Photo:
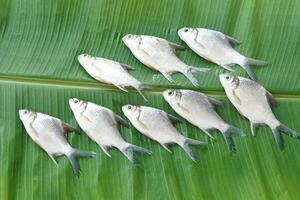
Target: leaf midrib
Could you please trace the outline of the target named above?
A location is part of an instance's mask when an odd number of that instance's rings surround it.
[[[121,91],[119,89],[112,85],[106,84],[99,82],[76,81],[68,80],[52,79],[46,78],[26,77],[22,76],[4,75],[0,75],[0,82],[18,83],[22,83],[42,85],[48,85],[64,87],[89,88],[105,90]],[[278,92],[271,91],[271,92],[276,98],[287,99],[300,99],[300,94],[293,94]],[[196,88],[192,90],[197,90],[206,93],[207,95],[216,96],[226,96],[224,91],[217,90],[197,89]],[[171,87],[174,88],[182,88],[182,87],[174,85],[175,86],[166,87],[156,86],[150,89],[146,89],[145,91],[152,93],[159,93]],[[129,93],[130,92],[136,92],[136,90],[132,88],[128,88]]]

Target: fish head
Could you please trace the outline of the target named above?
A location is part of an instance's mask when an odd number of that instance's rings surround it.
[[[96,58],[88,54],[84,53],[84,54],[79,55],[77,58],[80,64],[84,67],[87,65],[92,63],[95,59]]]
[[[84,101],[77,98],[72,98],[70,99],[69,100],[69,104],[71,109],[74,113],[78,112],[82,112],[86,109],[87,103]]]
[[[239,84],[239,80],[238,76],[229,73],[219,74],[219,79],[222,85],[225,89],[233,89],[237,88],[237,87]]]
[[[142,36],[132,34],[129,34],[125,35],[122,39],[122,40],[127,47],[130,48],[131,48],[138,45],[139,41],[139,38]]]
[[[167,89],[169,90],[165,90],[163,93],[163,96],[166,101],[170,103],[171,102],[176,102],[180,99],[181,95],[181,94],[180,90],[171,89]]]
[[[184,41],[185,41],[191,38],[195,38],[196,37],[195,32],[197,31],[195,31],[196,29],[194,28],[184,27],[180,29],[179,29],[177,33],[178,33],[179,37]]]
[[[20,120],[24,123],[28,122],[34,118],[35,118],[36,114],[36,113],[27,109],[20,109],[19,112],[19,116]]]
[[[124,114],[127,118],[132,117],[137,117],[139,113],[138,114],[139,108],[140,107],[133,105],[128,104],[123,106],[122,105],[122,110]]]

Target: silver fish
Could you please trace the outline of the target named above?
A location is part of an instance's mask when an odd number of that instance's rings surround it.
[[[73,132],[76,130],[68,124],[59,119],[42,113],[36,112],[31,111],[26,109],[21,109],[23,110],[19,110],[19,116],[27,132],[34,142],[40,146],[49,156],[57,166],[57,157],[64,155],[68,158],[72,166],[74,172],[76,176],[79,176],[80,170],[79,164],[76,160],[77,157],[91,157],[95,156],[95,152],[84,151],[71,147],[67,141],[66,136],[68,132]]]
[[[194,162],[196,159],[192,151],[188,145],[195,145],[206,146],[206,143],[192,139],[186,137],[180,134],[173,125],[179,121],[177,118],[161,110],[155,108],[143,106],[125,105],[122,106],[122,110],[125,115],[130,121],[136,129],[146,136],[159,143],[169,152],[171,152],[168,146],[170,144],[177,144],[183,148],[183,149]]]
[[[78,55],[78,61],[88,73],[91,76],[95,79],[101,82],[114,85],[121,90],[125,92],[129,92],[124,87],[131,87],[135,88],[142,97],[147,101],[147,100],[141,91],[142,89],[151,88],[151,87],[141,82],[129,74],[127,70],[133,70],[134,68],[125,64],[122,64],[118,62],[111,60],[99,57],[94,57],[90,55],[86,54]]]
[[[79,125],[86,134],[95,142],[99,145],[106,155],[111,156],[107,148],[114,147],[118,149],[133,163],[137,163],[133,156],[133,153],[136,152],[147,154],[151,154],[152,152],[148,150],[129,143],[124,140],[120,134],[118,128],[118,124],[128,127],[128,124],[119,116],[109,109],[90,102],[83,101],[76,98],[69,99],[69,104]]]
[[[233,141],[231,137],[232,134],[235,133],[240,136],[245,136],[245,134],[239,129],[226,123],[217,113],[214,108],[223,104],[221,102],[211,97],[209,97],[202,93],[194,91],[188,90],[175,90],[171,89],[163,92],[164,98],[174,110],[174,111],[180,115],[192,124],[199,128],[210,137],[213,138],[210,131],[217,129],[222,133],[228,147],[231,152],[234,152],[236,149]]]
[[[152,36],[142,35],[135,35],[129,34],[121,38],[125,44],[131,51],[136,58],[146,66],[163,74],[166,79],[171,82],[174,82],[172,78],[172,74],[176,72],[182,73],[184,75],[191,81],[194,86],[199,86],[197,79],[193,75],[193,73],[204,72],[211,71],[207,68],[200,68],[189,66],[185,63],[180,60],[176,55],[176,50],[181,50],[185,49],[185,48],[177,44],[168,41],[164,39]]]
[[[276,101],[270,92],[269,92],[262,86],[256,82],[243,77],[239,77],[231,74],[221,74],[219,77],[221,83],[225,90],[227,96],[231,102],[240,113],[242,115],[246,117],[250,122],[252,135],[255,136],[257,126],[261,124],[265,124],[269,126],[272,130],[275,140],[279,149],[282,150],[284,146],[281,133],[282,132],[296,139],[300,139],[300,135],[295,131],[282,124],[275,116],[272,111],[270,105],[276,104]]]
[[[240,65],[247,73],[251,79],[256,80],[256,77],[251,68],[252,65],[266,65],[267,62],[249,58],[241,54],[234,49],[234,47],[242,43],[235,39],[220,32],[208,29],[200,28],[190,28],[184,27],[186,28],[181,28],[178,32],[179,37],[195,52],[200,56],[207,60],[217,64],[230,71],[235,71],[232,67],[236,64]]]

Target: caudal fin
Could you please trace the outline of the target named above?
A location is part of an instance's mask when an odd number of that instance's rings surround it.
[[[208,145],[206,144],[208,143],[200,141],[188,138],[186,138],[184,143],[179,145],[183,148],[183,149],[194,162],[196,162],[196,158],[195,155],[194,155],[192,150],[189,145],[193,145],[202,146],[204,147]]]
[[[300,140],[300,134],[295,131],[282,124],[280,124],[280,125],[274,128],[272,128],[273,135],[275,139],[277,146],[280,150],[283,150],[284,146],[283,140],[282,137],[281,132],[286,134],[287,135],[296,139]]]
[[[193,75],[193,73],[201,73],[199,72],[205,73],[211,71],[211,69],[207,68],[202,68],[189,66],[187,70],[183,73],[190,81],[194,86],[198,87],[199,85],[198,81]]]
[[[251,66],[263,66],[269,64],[265,61],[263,61],[250,58],[245,57],[243,63],[241,65],[246,71],[249,76],[252,80],[256,80],[257,79],[255,74],[254,73],[251,68]]]
[[[227,131],[222,132],[224,138],[230,152],[235,152],[236,150],[235,144],[234,143],[232,137],[231,137],[233,133],[237,134],[239,136],[245,136],[245,134],[241,129],[231,126],[226,130]]]
[[[139,163],[138,162],[138,161],[134,159],[134,157],[133,153],[136,152],[144,154],[150,154],[148,155],[152,154],[152,151],[149,150],[135,145],[131,144],[128,143],[128,146],[123,149],[121,149],[121,152],[126,156],[128,160],[135,164]]]
[[[79,164],[77,160],[78,157],[93,157],[97,154],[95,152],[85,151],[77,149],[73,149],[73,151],[68,155],[67,156],[71,164],[74,174],[78,177],[79,177],[80,172],[80,168]]]

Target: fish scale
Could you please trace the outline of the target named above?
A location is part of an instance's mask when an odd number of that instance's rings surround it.
[[[239,77],[231,74],[226,73],[219,76],[220,81],[225,90],[226,95],[237,110],[250,121],[250,126],[252,135],[255,136],[257,127],[262,124],[266,124],[271,128],[277,147],[282,151],[284,147],[283,139],[281,133],[285,133],[285,134],[297,139],[300,139],[300,135],[295,131],[289,128],[283,124],[277,119],[273,113],[271,108],[271,104],[274,104],[276,101],[272,95],[262,86],[258,83],[249,79],[243,77]]]
[[[59,119],[45,114],[36,112],[30,111],[26,109],[21,109],[23,110],[19,110],[19,116],[27,132],[34,142],[38,144],[48,155],[55,164],[57,164],[57,156],[65,155],[69,160],[72,166],[74,174],[79,177],[80,169],[77,159],[79,157],[92,157],[96,154],[93,152],[85,151],[73,148],[67,141],[65,134],[72,131],[76,130],[66,123]]]

